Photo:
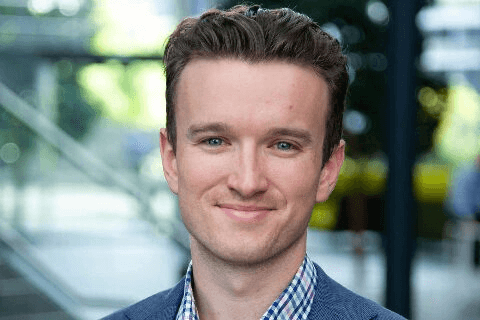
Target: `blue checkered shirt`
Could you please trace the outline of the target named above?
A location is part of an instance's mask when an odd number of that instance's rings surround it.
[[[260,320],[271,320],[275,319],[288,320],[295,320],[306,319],[310,311],[314,296],[317,276],[315,266],[306,254],[301,266],[288,286],[278,297],[264,314]],[[176,320],[200,320],[196,308],[193,294],[192,283],[192,263],[190,263],[187,272],[185,281],[184,294],[179,309],[177,313]]]

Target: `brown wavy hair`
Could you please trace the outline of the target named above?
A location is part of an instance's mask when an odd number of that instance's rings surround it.
[[[189,62],[197,58],[236,58],[252,63],[270,61],[283,61],[311,68],[325,80],[329,89],[329,102],[330,106],[326,121],[326,134],[323,147],[323,165],[327,162],[342,136],[342,122],[348,85],[347,60],[338,41],[324,31],[309,17],[286,8],[273,10],[263,9],[258,6],[246,6],[240,5],[227,10],[210,9],[197,18],[187,18],[182,21],[168,39],[165,49],[164,60],[166,76],[166,94],[167,132],[169,142],[176,153],[176,137],[175,106],[176,88],[182,71]]]

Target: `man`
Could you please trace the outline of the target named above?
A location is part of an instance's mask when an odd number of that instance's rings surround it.
[[[347,290],[328,277],[306,254],[307,225],[315,202],[325,202],[333,190],[344,158],[345,142],[341,140],[343,111],[348,82],[345,57],[338,42],[323,31],[307,17],[288,9],[266,10],[256,7],[238,6],[228,11],[209,10],[198,18],[186,18],[171,35],[165,50],[167,115],[167,128],[160,131],[161,152],[165,176],[170,188],[178,197],[182,218],[190,234],[192,261],[185,277],[174,287],[107,317],[112,319],[403,319],[392,312]]]

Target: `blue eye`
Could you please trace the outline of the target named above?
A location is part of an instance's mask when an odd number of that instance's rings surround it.
[[[210,146],[219,146],[223,144],[223,140],[219,138],[210,138],[205,140],[205,143]]]
[[[277,149],[287,151],[292,149],[293,148],[292,144],[289,143],[284,141],[283,141],[276,143],[276,145]]]

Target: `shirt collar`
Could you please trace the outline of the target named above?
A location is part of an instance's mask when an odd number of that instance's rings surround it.
[[[287,320],[306,319],[310,311],[314,296],[317,278],[317,274],[316,269],[313,263],[306,254],[304,260],[290,283],[262,316],[261,320],[283,319]],[[177,313],[176,320],[199,320],[194,300],[192,284],[192,262],[190,262],[185,278],[184,293],[179,309]]]
[[[196,308],[193,294],[192,279],[193,275],[192,266],[192,262],[190,261],[185,277],[184,292],[180,307],[178,311],[176,316],[176,320],[199,320]]]

